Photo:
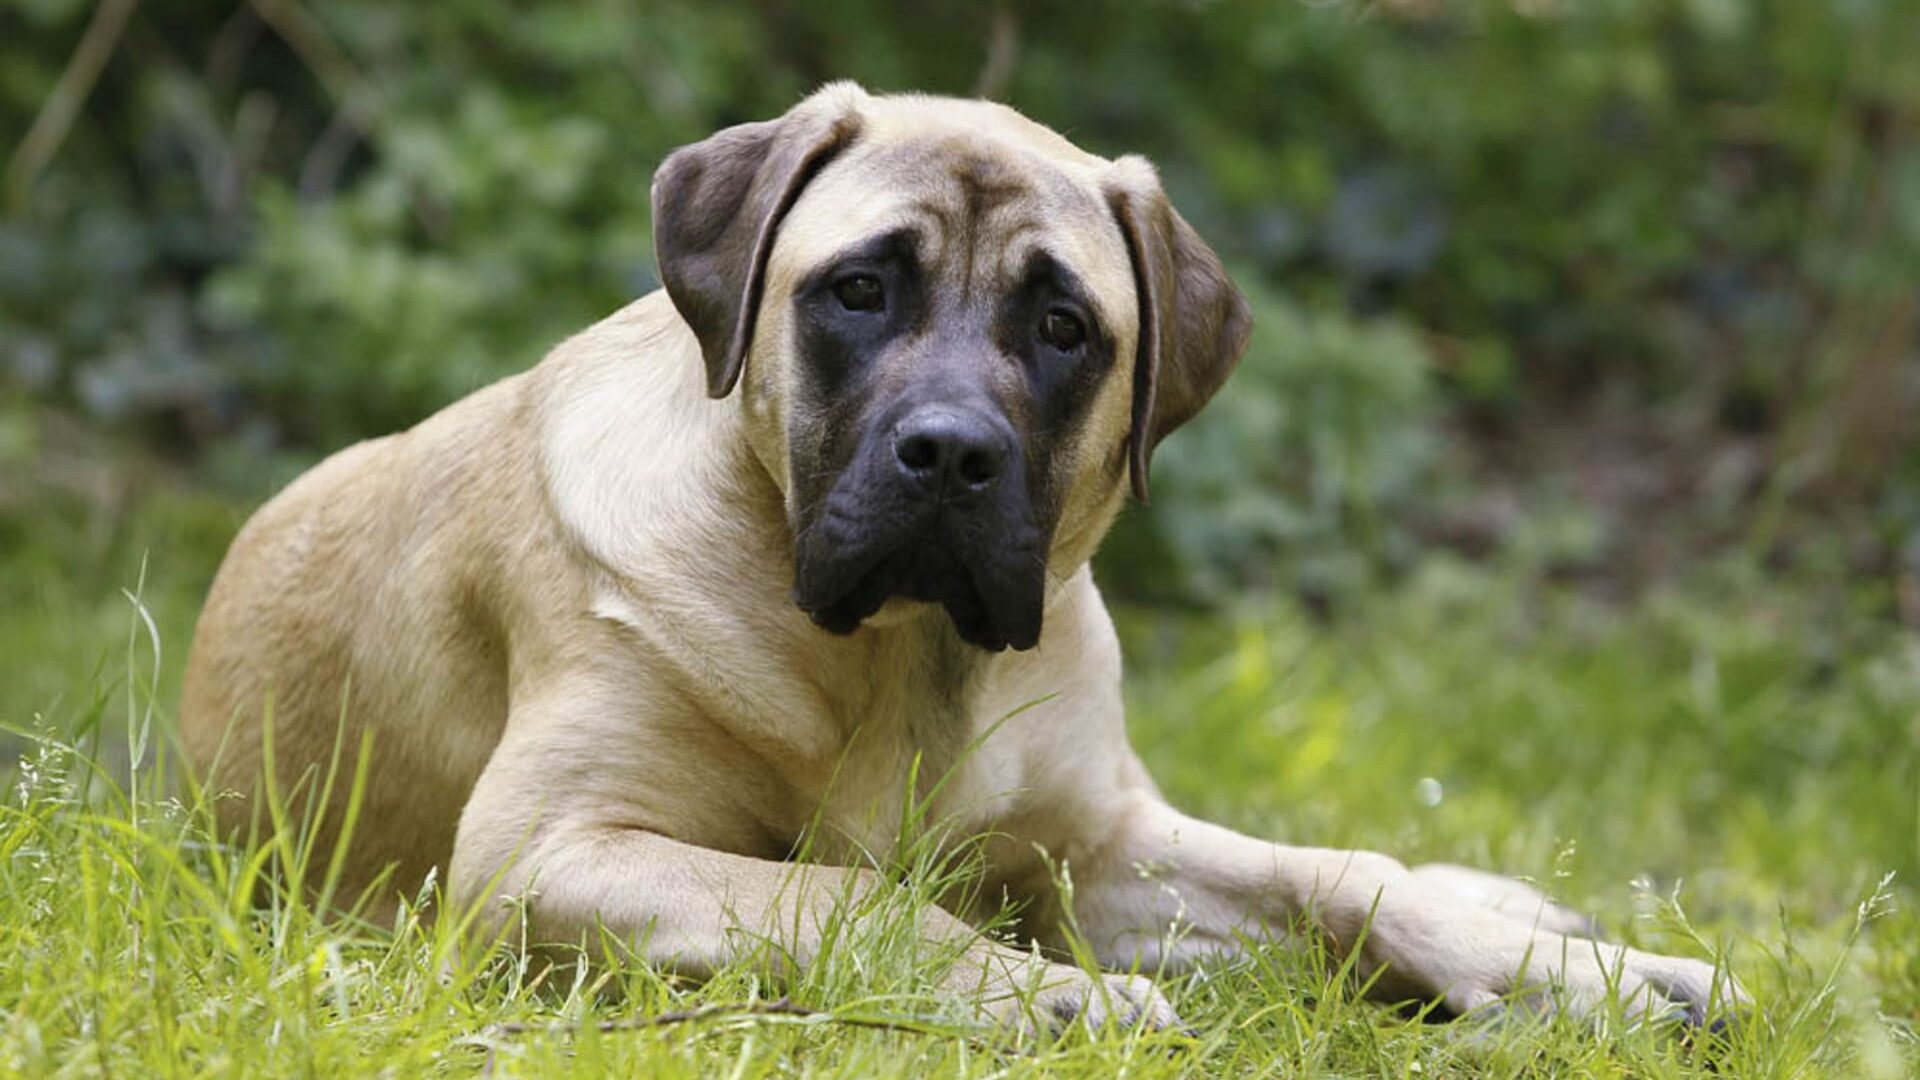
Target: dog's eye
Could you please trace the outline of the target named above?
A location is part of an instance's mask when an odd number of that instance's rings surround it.
[[[854,274],[841,279],[834,284],[833,291],[839,302],[848,310],[866,312],[877,311],[883,309],[885,298],[884,289],[879,279],[871,274]]]
[[[1069,352],[1077,348],[1084,342],[1086,335],[1085,327],[1079,318],[1065,309],[1053,309],[1044,316],[1040,325],[1040,337],[1052,347],[1063,352]]]

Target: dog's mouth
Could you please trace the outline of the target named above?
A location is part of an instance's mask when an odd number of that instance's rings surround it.
[[[1045,560],[1036,529],[1029,525],[990,530],[967,515],[956,515],[936,507],[885,531],[830,510],[801,534],[796,551],[795,602],[821,627],[835,634],[850,634],[894,596],[943,606],[961,640],[990,651],[1031,649],[1039,640],[1044,600]]]

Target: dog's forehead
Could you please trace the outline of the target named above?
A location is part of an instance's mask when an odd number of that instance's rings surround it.
[[[1084,150],[1050,128],[1005,105],[986,101],[913,94],[870,96],[860,106],[862,129],[880,143],[910,142],[917,135],[973,134],[1009,148],[1018,148],[1052,159],[1057,165],[1095,180],[1112,166],[1108,160]]]
[[[902,228],[913,229],[937,247],[952,243],[990,247],[992,256],[1010,271],[1032,251],[1041,249],[1092,283],[1105,317],[1125,323],[1132,309],[1131,271],[1124,240],[1102,187],[1111,163],[1079,150],[1064,138],[1004,107],[933,99],[879,99],[889,105],[864,117],[859,137],[809,184],[787,218],[774,260],[817,263],[874,236]]]

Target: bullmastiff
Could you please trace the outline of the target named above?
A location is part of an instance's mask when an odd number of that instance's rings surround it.
[[[1189,817],[1166,803],[1129,745],[1123,721],[1120,649],[1088,562],[1129,493],[1145,498],[1151,451],[1217,392],[1248,343],[1250,313],[1216,256],[1171,206],[1145,159],[1097,157],[1000,104],[919,96],[875,96],[845,82],[823,88],[778,119],[729,128],[667,157],[651,187],[661,289],[559,345],[537,367],[481,390],[407,431],[338,452],[262,507],[233,541],[196,630],[182,701],[183,742],[229,829],[257,820],[266,771],[295,805],[333,775],[317,850],[334,846],[351,769],[329,770],[339,747],[371,746],[342,887],[406,894],[437,868],[452,897],[549,944],[612,931],[651,962],[698,977],[772,940],[789,963],[809,964],[836,909],[900,886],[868,858],[891,849],[908,799],[984,845],[983,906],[1018,900],[1024,949],[979,934],[965,905],[929,910],[919,932],[957,950],[953,987],[997,1019],[1177,1021],[1150,981],[1062,963],[1068,913],[1055,875],[1071,876],[1071,926],[1109,971],[1174,972],[1307,920],[1387,998],[1435,1000],[1457,1015],[1522,1000],[1582,1011],[1616,995],[1630,1012],[1701,1016],[1740,993],[1709,964],[1590,941],[1583,922],[1517,881],[1446,866],[1411,870],[1385,854],[1277,845]]]

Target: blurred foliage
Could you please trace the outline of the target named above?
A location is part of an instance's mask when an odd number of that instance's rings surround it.
[[[1106,556],[1114,562],[1150,561],[1156,572],[1138,577],[1137,592],[1161,587],[1154,599],[1173,600],[1184,594],[1217,601],[1248,585],[1265,590],[1287,585],[1319,598],[1364,585],[1383,555],[1403,562],[1414,544],[1405,525],[1384,518],[1384,511],[1415,499],[1437,448],[1432,426],[1437,405],[1421,338],[1403,323],[1382,318],[1361,323],[1337,311],[1304,309],[1260,287],[1251,290],[1256,322],[1253,343],[1235,378],[1201,421],[1155,457],[1152,518],[1123,530]]]
[[[1334,594],[1437,543],[1506,544],[1526,532],[1504,508],[1513,473],[1551,474],[1520,502],[1566,508],[1578,559],[1605,563],[1664,527],[1765,555],[1819,548],[1886,581],[1920,559],[1920,351],[1920,0],[1383,0],[1377,3],[1095,0],[994,6],[943,0],[897,8],[852,0],[654,0],[533,6],[490,0],[0,1],[0,144],[9,148],[0,236],[0,385],[13,397],[115,427],[250,492],[326,448],[412,422],[463,391],[531,363],[554,341],[652,287],[646,186],[663,153],[726,124],[776,114],[824,79],[1002,98],[1099,152],[1144,151],[1158,161],[1179,206],[1222,251],[1260,309],[1255,351],[1219,405],[1162,453],[1154,507],[1129,517],[1109,557],[1141,593],[1217,600],[1251,584]],[[1648,448],[1662,481],[1620,505],[1605,459]]]

